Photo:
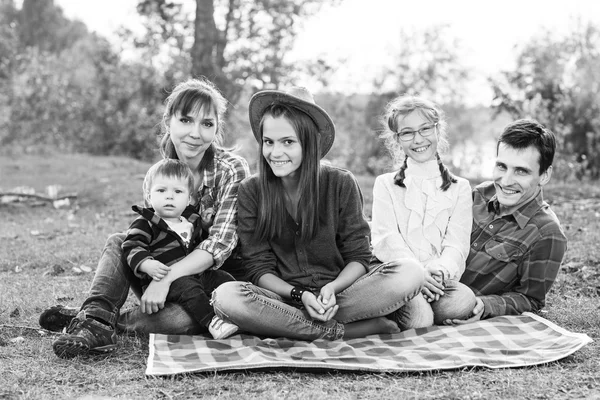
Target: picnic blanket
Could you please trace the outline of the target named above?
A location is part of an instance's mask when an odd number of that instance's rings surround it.
[[[570,332],[537,315],[525,313],[518,316],[503,316],[459,326],[438,326],[421,329],[413,329],[397,334],[373,335],[358,339],[329,341],[317,340],[310,342],[285,339],[260,338],[255,336],[239,334],[224,340],[216,340],[201,336],[151,334],[149,345],[149,353],[146,375],[168,375],[182,373],[234,370],[245,370],[261,368],[327,369],[381,372],[396,372],[453,369],[468,366],[481,366],[491,368],[522,367],[552,362],[568,356],[593,340],[585,334]]]

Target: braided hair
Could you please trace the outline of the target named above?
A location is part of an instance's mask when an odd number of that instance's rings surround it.
[[[447,125],[443,112],[435,103],[419,97],[413,96],[399,96],[388,103],[383,118],[385,129],[382,135],[385,141],[385,144],[396,162],[403,159],[401,166],[394,178],[395,184],[401,187],[405,187],[404,181],[406,176],[405,172],[408,166],[408,155],[405,154],[396,136],[398,129],[400,119],[413,112],[418,112],[425,118],[431,122],[437,124],[438,136],[438,152],[436,152],[436,157],[441,175],[443,184],[439,187],[445,192],[452,183],[457,183],[456,179],[442,161],[439,152],[447,149],[448,145],[446,129]]]

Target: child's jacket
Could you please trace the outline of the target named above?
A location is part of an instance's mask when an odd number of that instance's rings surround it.
[[[150,208],[143,208],[134,204],[131,209],[141,215],[132,222],[129,228],[125,239],[122,245],[123,255],[123,262],[130,266],[136,276],[143,280],[149,280],[149,276],[139,271],[139,267],[144,260],[154,259],[166,265],[170,265],[182,259],[194,249],[201,241],[202,230],[200,222],[200,217],[193,206],[188,205],[182,214],[194,227],[189,247],[186,246],[177,233],[170,229],[168,225],[162,218],[155,214],[154,209]]]

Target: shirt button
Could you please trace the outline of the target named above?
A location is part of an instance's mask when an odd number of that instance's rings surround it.
[[[490,224],[489,227],[491,229],[493,229],[493,224]]]
[[[476,242],[472,245],[475,247],[479,246],[478,245],[478,243]]]

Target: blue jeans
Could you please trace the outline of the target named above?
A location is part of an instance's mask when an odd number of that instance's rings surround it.
[[[398,318],[398,325],[403,330],[429,327],[433,325],[442,325],[444,320],[451,319],[465,319],[469,318],[475,306],[476,302],[474,293],[466,285],[454,280],[448,280],[445,285],[444,294],[439,300],[429,303],[420,293],[412,299],[397,312]]]
[[[125,233],[117,233],[108,237],[101,255],[98,265],[90,290],[90,294],[80,309],[85,310],[87,316],[98,318],[123,331],[144,334],[153,333],[176,334],[194,334],[205,332],[206,328],[200,324],[186,312],[181,305],[173,302],[165,302],[164,308],[157,313],[149,314],[142,313],[139,306],[121,313],[121,308],[128,297],[130,288],[139,299],[142,294],[142,282],[133,273],[130,267],[122,262],[122,253],[121,246],[125,238]]]
[[[313,320],[304,309],[300,309],[274,292],[256,286],[248,282],[228,282],[218,287],[213,293],[213,306],[218,316],[239,326],[241,330],[257,335],[275,337],[284,337],[301,340],[312,340],[320,338],[334,340],[344,337],[344,324],[384,316],[397,321],[394,312],[419,293],[424,280],[424,270],[418,263],[406,260],[379,265],[358,279],[350,286],[335,296],[339,309],[334,319],[324,322]]]

